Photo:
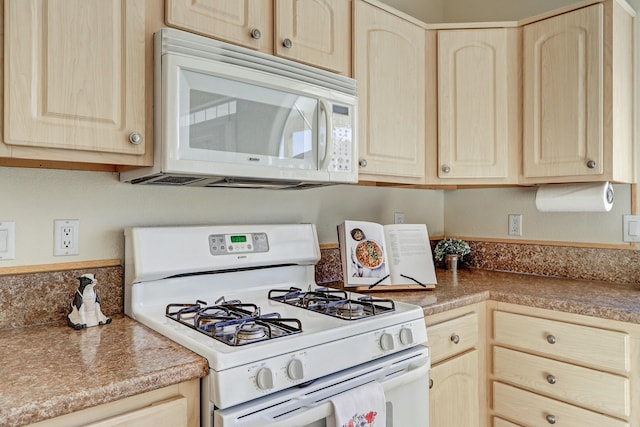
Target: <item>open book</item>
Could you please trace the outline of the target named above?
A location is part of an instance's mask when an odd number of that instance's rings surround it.
[[[434,264],[426,224],[398,224],[382,225],[377,223],[360,221],[346,221],[338,226],[338,236],[345,287],[356,287],[360,290],[423,289],[434,289],[436,282]]]

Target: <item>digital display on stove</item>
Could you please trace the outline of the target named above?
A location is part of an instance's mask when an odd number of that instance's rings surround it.
[[[238,235],[234,236],[230,236],[230,241],[233,243],[246,243],[247,241],[247,236],[245,235]]]

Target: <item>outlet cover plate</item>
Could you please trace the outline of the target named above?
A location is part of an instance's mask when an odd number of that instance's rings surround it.
[[[15,259],[15,222],[11,221],[0,221],[0,260],[10,260]]]
[[[64,220],[54,220],[54,256],[62,256],[79,255],[79,231],[80,221],[77,219],[68,219]]]

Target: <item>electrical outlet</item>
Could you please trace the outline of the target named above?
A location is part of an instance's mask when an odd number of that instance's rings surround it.
[[[54,256],[58,256],[79,255],[79,228],[80,224],[79,220],[54,220]]]
[[[405,222],[405,216],[404,212],[394,212],[394,223],[397,224],[404,224]]]
[[[508,234],[511,236],[522,236],[522,214],[508,214]]]

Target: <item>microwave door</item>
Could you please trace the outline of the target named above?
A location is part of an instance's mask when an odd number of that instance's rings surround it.
[[[179,159],[216,163],[227,163],[236,165],[277,166],[285,168],[317,170],[317,138],[314,134],[317,124],[318,100],[276,88],[259,86],[219,76],[182,69],[180,75],[180,88],[178,92],[180,109],[179,139]]]

